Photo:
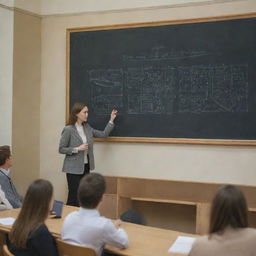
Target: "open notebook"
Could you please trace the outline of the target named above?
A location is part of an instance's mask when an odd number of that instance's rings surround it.
[[[178,236],[177,238],[170,248],[169,247],[168,253],[172,253],[187,254],[189,253],[196,238],[192,237],[182,236]]]
[[[8,217],[6,218],[0,218],[0,224],[3,225],[12,225],[14,223],[15,219],[16,218]]]

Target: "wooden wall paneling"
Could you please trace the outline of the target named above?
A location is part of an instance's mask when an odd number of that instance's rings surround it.
[[[122,177],[106,176],[107,189],[102,208],[105,216],[109,216],[112,218],[117,218],[130,208],[132,208],[145,216],[148,225],[160,227],[176,229],[182,231],[200,234],[207,234],[209,225],[210,203],[217,189],[224,184],[180,181],[152,179],[128,177]],[[246,197],[249,208],[249,218],[250,226],[256,227],[256,187],[250,186],[239,185]],[[186,211],[191,214],[186,215]],[[174,225],[171,223],[174,219]]]
[[[130,198],[122,197],[118,197],[118,218],[120,218],[120,216],[130,208],[132,208],[132,200]]]
[[[119,195],[125,197],[138,197],[153,199],[172,200],[176,200],[192,202],[210,202],[215,194],[218,188],[224,184],[218,183],[204,183],[198,182],[180,181],[166,180],[150,179],[127,177],[119,177],[120,186],[119,189]],[[249,207],[256,207],[256,187],[253,186],[237,185],[242,189],[246,197]]]
[[[196,222],[196,233],[201,235],[206,234],[208,233],[209,227],[210,212],[211,204],[209,203],[198,203],[197,205]]]
[[[256,187],[254,186],[239,186],[243,192],[246,198],[248,206],[251,208],[256,208]]]
[[[248,218],[249,226],[255,228],[256,228],[256,211],[251,211],[249,210],[248,214]]]
[[[106,194],[117,194],[117,182],[118,178],[113,176],[104,176],[106,183]]]
[[[117,195],[115,194],[104,194],[103,199],[99,206],[99,210],[102,216],[104,216],[108,218],[115,219],[118,217],[117,210]]]
[[[160,202],[138,201],[132,201],[132,208],[136,211],[144,216],[146,223],[146,225],[160,228],[174,230],[189,233],[196,233],[196,205],[190,205],[167,203]]]
[[[121,177],[120,176],[117,180],[117,211],[117,215],[119,219],[121,215],[130,208],[132,208],[132,202],[130,198],[128,197],[122,197],[120,191],[122,188],[123,184],[122,180],[124,179]]]
[[[178,200],[185,201],[198,202],[202,202],[211,200],[216,191],[220,184],[199,183],[195,182],[189,182],[166,180],[149,179],[137,178],[120,178],[120,191],[119,189],[120,196],[131,197],[142,197],[156,199]],[[204,193],[201,192],[204,191]]]

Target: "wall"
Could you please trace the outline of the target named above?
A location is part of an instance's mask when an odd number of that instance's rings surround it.
[[[14,3],[14,5],[16,8],[25,10],[29,12],[40,14],[41,8],[41,2],[43,1],[39,0],[15,0]]]
[[[66,198],[66,183],[65,176],[61,171],[63,156],[58,153],[58,144],[61,131],[65,123],[65,107],[66,87],[65,83],[66,69],[66,28],[95,26],[169,20],[229,15],[256,12],[256,0],[245,0],[211,5],[191,6],[176,8],[158,8],[154,9],[107,12],[96,12],[89,14],[66,16],[58,16],[44,17],[42,21],[42,70],[40,126],[40,176],[51,180],[54,184],[57,198],[62,199]],[[162,144],[95,143],[96,171],[104,174],[113,175],[156,178],[166,179],[232,183],[255,185],[256,181],[255,167],[256,163],[256,149],[252,147],[184,145]]]
[[[188,5],[206,4],[219,2],[242,1],[244,0],[157,0],[159,1],[151,0],[129,0],[131,1],[123,0],[96,0],[98,1],[92,0],[76,0],[74,5],[74,1],[66,0],[61,0],[61,6],[58,0],[52,1],[54,0],[42,0],[41,5],[41,15],[65,14],[89,12],[107,11],[114,10],[128,10],[142,8],[153,8],[161,6],[170,7]]]
[[[1,105],[0,118],[1,123],[0,136],[0,145],[6,144],[10,145],[12,140],[12,96],[13,90],[12,86],[13,76],[13,72],[12,68],[13,62],[13,11],[0,7],[0,46],[1,44],[0,51],[0,96],[0,101]]]
[[[12,175],[20,193],[24,194],[28,186],[34,179],[39,178],[40,164],[39,152],[40,148],[40,97],[41,65],[41,18],[24,12],[14,11],[14,38],[13,61],[13,115],[12,138],[14,165]]]

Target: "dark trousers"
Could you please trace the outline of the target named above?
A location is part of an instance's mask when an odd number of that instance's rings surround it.
[[[89,165],[88,163],[84,165],[84,173],[79,175],[75,174],[66,173],[68,174],[66,174],[68,186],[68,194],[67,205],[76,206],[80,207],[79,206],[78,200],[77,198],[77,194],[78,188],[80,181],[84,176],[90,172]]]

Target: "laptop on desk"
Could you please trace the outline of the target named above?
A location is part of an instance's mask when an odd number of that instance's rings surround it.
[[[54,200],[54,202],[53,207],[51,211],[51,215],[53,215],[52,219],[53,218],[61,218],[62,216],[62,212],[64,203],[62,201]]]

